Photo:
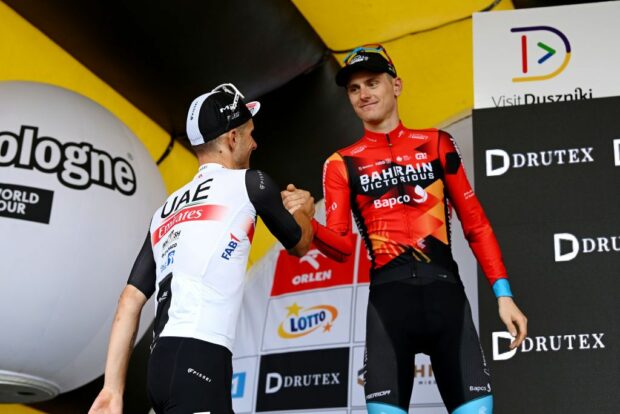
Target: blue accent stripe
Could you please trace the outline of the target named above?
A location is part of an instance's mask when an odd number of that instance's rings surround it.
[[[508,280],[504,278],[500,279],[498,279],[493,285],[493,290],[495,294],[496,297],[506,296],[510,297],[514,296],[513,295],[511,291],[510,285]]]
[[[367,403],[367,410],[368,414],[407,414],[407,411],[395,406],[387,404],[381,403]]]
[[[462,405],[452,412],[452,414],[492,414],[493,410],[493,395],[487,395],[487,396],[475,399],[468,402]]]

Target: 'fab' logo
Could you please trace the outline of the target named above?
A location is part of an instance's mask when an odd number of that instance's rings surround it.
[[[283,338],[288,339],[292,339],[308,335],[322,328],[322,333],[330,332],[334,322],[338,315],[338,311],[334,306],[326,305],[319,305],[307,308],[304,308],[295,303],[290,306],[286,307],[288,311],[285,321],[281,322],[278,328],[278,335]]]
[[[229,260],[236,249],[240,241],[240,240],[231,233],[230,236],[230,241],[229,241],[221,255],[222,259]]]
[[[568,65],[571,55],[571,47],[568,38],[559,30],[549,26],[532,26],[528,27],[522,27],[512,28],[510,32],[519,33],[536,32],[538,41],[536,43],[537,48],[528,52],[530,44],[535,40],[529,39],[527,34],[521,34],[521,71],[525,76],[520,76],[512,78],[512,82],[538,81],[550,79],[561,73]],[[542,41],[542,39],[557,47],[558,43],[557,38],[561,40],[565,50],[563,61],[557,66],[561,55],[557,50]],[[537,64],[532,64],[531,60],[535,60]],[[555,67],[554,70],[549,69]]]

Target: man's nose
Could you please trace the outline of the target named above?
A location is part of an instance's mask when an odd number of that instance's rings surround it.
[[[368,99],[370,96],[369,89],[363,86],[360,89],[360,98],[366,100],[364,99]]]

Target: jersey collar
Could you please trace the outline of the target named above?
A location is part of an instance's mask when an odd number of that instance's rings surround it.
[[[213,171],[219,169],[226,168],[222,165],[217,163],[206,163],[199,166],[198,172],[194,179],[199,178],[204,174],[209,171]]]
[[[382,142],[388,135],[391,141],[396,139],[403,135],[406,128],[403,126],[402,121],[399,121],[398,125],[391,131],[387,133],[383,133],[371,131],[367,129],[364,130],[364,138],[365,138],[373,142]]]

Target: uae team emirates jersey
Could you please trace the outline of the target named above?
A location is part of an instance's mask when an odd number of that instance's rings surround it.
[[[269,229],[287,249],[295,246],[301,238],[301,229],[282,205],[279,189],[270,177],[261,171],[227,169],[218,164],[204,164],[192,181],[172,194],[153,215],[148,236],[133,268],[128,282],[142,291],[148,297],[156,293],[157,307],[154,328],[154,340],[161,336],[190,337],[221,345],[232,350],[237,320],[241,306],[245,274],[257,213]]]
[[[399,124],[397,128],[387,134],[365,131],[365,135],[356,143],[333,154],[325,163],[323,180],[327,227],[315,226],[315,243],[327,254],[337,259],[350,248],[343,240],[351,231],[351,210],[367,246],[375,270],[395,265],[405,256],[413,256],[416,261],[435,264],[450,269],[457,268],[451,253],[450,230],[450,219],[453,207],[461,221],[465,236],[492,286],[496,280],[507,276],[495,236],[483,210],[466,177],[458,150],[451,136],[446,132],[434,129],[422,130],[410,130]]]

